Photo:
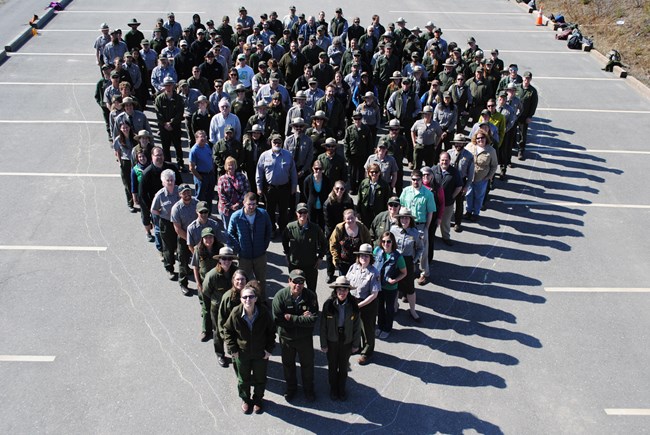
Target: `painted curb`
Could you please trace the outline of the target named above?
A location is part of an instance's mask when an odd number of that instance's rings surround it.
[[[32,27],[28,26],[25,30],[18,35],[4,47],[5,52],[14,52],[16,51],[30,39],[32,38]],[[48,8],[44,15],[40,17],[35,26],[39,29],[43,29],[50,20],[56,15],[56,11],[52,8]],[[58,3],[65,9],[73,0],[62,0]],[[0,54],[0,63],[6,58],[6,53],[4,59]]]

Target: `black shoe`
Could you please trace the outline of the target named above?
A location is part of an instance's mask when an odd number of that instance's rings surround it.
[[[468,220],[472,220],[471,219],[473,215],[471,212],[467,212],[464,214],[464,218]]]
[[[348,393],[344,392],[339,395],[339,399],[342,401],[346,401],[347,399],[347,394]]]
[[[334,282],[335,281],[335,277],[333,275],[329,275],[327,280],[327,284],[330,284]]]
[[[313,391],[306,391],[305,394],[305,398],[308,403],[312,403],[316,400],[315,395]]]
[[[138,210],[132,206],[128,206],[128,208],[130,212],[135,214],[136,212],[137,214]]]
[[[453,246],[454,244],[452,240],[450,239],[443,239],[443,243],[444,243],[448,246]]]
[[[224,356],[218,356],[218,362],[219,366],[224,367],[222,368],[227,368],[228,366],[228,362]]]
[[[525,158],[523,150],[522,152],[521,150],[518,154],[518,160],[523,161],[525,161]]]
[[[192,291],[185,285],[181,284],[180,287],[182,292],[184,296],[192,296]]]
[[[152,234],[148,233],[146,233],[145,238],[146,238],[148,242],[155,242],[155,238]]]
[[[207,342],[212,338],[212,334],[210,333],[202,332],[200,336],[200,341],[203,342]]]
[[[472,222],[477,222],[479,220],[479,216],[477,215],[473,215],[471,219]]]
[[[456,224],[454,228],[454,231],[458,233],[462,232],[463,231],[461,226],[460,224]]]
[[[168,279],[173,281],[174,280],[176,279],[176,275],[174,271],[169,271],[168,269],[167,273]]]
[[[287,390],[284,394],[283,396],[286,401],[289,402],[293,400],[295,396],[296,392],[295,390]]]
[[[337,401],[339,399],[338,394],[337,394],[334,392],[330,392],[330,399],[333,401]]]

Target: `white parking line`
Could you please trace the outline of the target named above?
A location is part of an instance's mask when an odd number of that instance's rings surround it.
[[[650,111],[638,110],[616,110],[594,109],[568,108],[537,108],[538,111],[545,111],[568,112],[578,112],[601,113],[618,113],[641,114],[650,114]]]
[[[104,124],[104,121],[95,121],[73,120],[0,120],[0,124]]]
[[[628,416],[650,416],[650,409],[634,408],[613,408],[609,409],[604,410],[607,415]]]
[[[166,14],[171,11],[161,11],[143,10],[139,11],[127,10],[117,10],[119,9],[111,10],[70,10],[66,9],[58,12],[58,14],[81,13],[93,14],[100,13],[113,14],[117,14],[121,13],[130,15],[133,14],[163,14],[166,16]],[[196,13],[199,14],[205,14],[205,11],[194,12],[186,11],[173,11],[174,15],[187,14],[192,15]]]
[[[588,149],[581,150],[577,149],[560,148],[556,148],[539,146],[531,146],[526,148],[527,150],[536,151],[542,151],[550,153],[571,152],[575,153],[590,154],[592,153],[597,154],[625,154],[646,155],[650,155],[650,151],[621,150]]]
[[[0,362],[53,362],[56,357],[54,356],[43,356],[21,355],[0,355]]]
[[[76,246],[40,246],[18,245],[0,245],[0,250],[18,251],[22,250],[35,251],[81,251],[102,252],[107,250],[107,247]]]
[[[586,287],[565,287],[567,288],[559,287],[546,287],[545,290],[547,292],[556,292],[561,293],[565,292],[570,293],[646,293],[650,292],[650,288],[608,288],[596,287],[592,288]]]
[[[534,77],[534,80],[566,80],[589,81],[619,81],[622,80],[618,78],[604,77],[570,77],[548,76],[541,76],[539,77]]]
[[[579,54],[584,53],[581,51],[552,51],[530,50],[511,50],[501,49],[500,48],[499,53],[519,53],[542,54]],[[537,78],[539,77],[535,77],[535,81]]]
[[[516,16],[529,17],[531,16],[521,12],[489,12],[467,11],[412,11],[414,10],[406,11],[398,11],[388,11],[391,13],[417,14],[430,14],[463,15],[483,15]]]
[[[75,82],[68,83],[64,83],[58,82],[60,83],[50,82],[0,82],[0,86],[19,86],[23,85],[30,86],[85,86],[96,86],[96,83],[73,83]]]
[[[88,173],[45,173],[23,172],[0,172],[0,176],[8,176],[12,177],[21,176],[48,177],[65,177],[88,178],[117,178],[121,176],[118,174],[110,174]]]
[[[650,205],[622,204],[589,203],[554,201],[545,202],[530,200],[529,201],[523,200],[507,200],[502,202],[502,204],[509,205],[529,205],[542,207],[547,206],[562,206],[584,208],[598,207],[607,208],[615,208],[638,209],[650,209]]]
[[[96,55],[93,53],[81,53],[59,52],[9,52],[5,53],[10,57],[17,56],[69,56],[67,57],[74,56],[90,56],[94,57]]]

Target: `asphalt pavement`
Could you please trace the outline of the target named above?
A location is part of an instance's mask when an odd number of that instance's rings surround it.
[[[376,12],[385,26],[403,15],[409,27],[431,20],[444,31],[443,38],[463,46],[470,35],[485,49],[499,48],[505,63],[517,62],[521,71],[530,70],[541,100],[529,134],[528,158],[510,170],[508,182],[496,181],[489,206],[478,223],[468,223],[461,234],[452,233],[453,248],[437,241],[431,283],[418,289],[418,310],[424,322],[413,323],[403,305],[389,340],[379,340],[371,364],[361,367],[352,357],[347,402],[331,402],[328,395],[325,355],[316,353],[316,403],[307,403],[301,393],[291,405],[283,400],[284,382],[278,347],[270,361],[265,414],[246,416],[241,413],[234,372],[218,366],[211,343],[200,343],[200,308],[197,297],[183,297],[177,283],[168,281],[154,247],[145,240],[139,217],[127,212],[118,168],[106,138],[101,112],[93,98],[98,75],[92,46],[101,22],[125,29],[131,17],[141,19],[146,37],[156,19],[171,10],[182,25],[190,23],[193,12],[218,23],[225,13],[234,21],[239,3],[76,0],[0,67],[0,177],[5,193],[1,204],[0,259],[0,432],[10,434],[59,433],[330,433],[650,434],[650,391],[648,331],[650,327],[649,248],[644,240],[650,221],[650,201],[643,187],[649,161],[650,100],[625,81],[601,70],[602,64],[589,53],[568,50],[548,27],[535,27],[534,18],[513,1],[483,0],[390,3],[381,6],[368,0],[342,6],[345,17],[360,16],[364,26]],[[6,1],[0,8],[1,38],[12,38],[31,2]],[[268,292],[272,295],[288,281],[280,242],[274,241],[269,250]],[[246,4],[253,18],[275,9],[283,17],[288,4],[255,2]],[[329,21],[339,3],[327,2],[310,6],[297,4],[299,12],[315,13],[322,7]],[[321,304],[329,294],[322,269],[317,290]]]

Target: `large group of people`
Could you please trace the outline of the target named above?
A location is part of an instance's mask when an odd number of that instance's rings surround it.
[[[443,31],[432,22],[409,28],[402,17],[384,28],[377,14],[364,26],[358,16],[348,21],[339,7],[328,22],[324,12],[307,17],[292,6],[282,20],[276,12],[261,14],[258,22],[241,6],[233,27],[227,15],[218,25],[195,14],[190,25],[182,26],[171,12],[155,22],[152,34],[145,37],[136,18],[129,21],[127,33],[103,23],[94,46],[101,75],[94,95],[105,119],[107,135],[120,169],[128,210],[140,214],[147,241],[154,243],[170,280],[177,280],[184,295],[192,296],[188,280],[196,281],[202,316],[200,340],[213,342],[219,366],[234,364],[243,413],[263,413],[267,364],[278,335],[286,384],[285,399],[290,402],[297,393],[296,356],[300,361],[305,400],[315,401],[313,332],[320,317],[320,349],[327,354],[331,400],[345,400],[350,354],[358,353],[360,366],[370,363],[377,339],[389,339],[400,302],[406,302],[411,320],[422,321],[416,309],[416,288],[431,280],[435,236],[439,227],[442,241],[452,247],[451,229],[461,233],[464,221],[477,222],[497,179],[504,183],[514,155],[524,161],[528,129],[539,100],[529,70],[520,75],[516,64],[505,65],[496,48],[487,55],[470,36],[465,47],[442,38]],[[281,242],[289,284],[268,300],[266,287],[269,244]],[[321,264],[326,271],[331,294],[320,309],[316,294]],[[193,184],[183,184],[184,172]]]

